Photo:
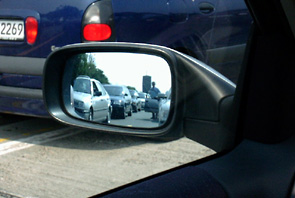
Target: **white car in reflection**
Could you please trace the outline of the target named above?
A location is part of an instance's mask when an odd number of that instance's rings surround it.
[[[139,98],[138,99],[140,100],[141,104],[141,108],[144,109],[145,102],[148,97],[149,100],[150,96],[148,93],[141,92],[137,93],[139,94]]]
[[[171,96],[171,92],[170,90],[167,94],[167,98],[163,99],[162,98],[159,102],[159,110],[158,115],[159,125],[163,125],[167,120],[169,115],[170,110]]]
[[[73,90],[74,108],[76,113],[81,117],[88,120],[93,121],[97,121],[101,122],[110,123],[112,107],[111,106],[111,101],[109,96],[107,92],[98,80],[93,79],[87,76],[78,76],[74,82]]]
[[[141,111],[142,106],[141,104],[141,100],[139,98],[139,94],[137,90],[135,90],[129,89],[130,95],[131,93],[132,101],[132,106],[133,112],[136,112]]]

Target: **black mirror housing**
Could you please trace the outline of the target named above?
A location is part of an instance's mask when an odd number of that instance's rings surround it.
[[[101,96],[102,94],[103,93],[99,91],[95,91],[94,94],[94,96]]]
[[[235,137],[233,132],[228,125],[228,120],[231,120],[233,116],[230,111],[232,107],[232,101],[235,90],[235,85],[225,77],[203,63],[189,56],[168,48],[160,46],[144,44],[122,43],[88,43],[86,44],[76,44],[63,47],[53,52],[48,58],[45,64],[44,73],[43,94],[45,103],[49,113],[56,119],[66,124],[112,133],[116,133],[146,137],[156,138],[164,140],[171,140],[180,137],[184,135],[209,147],[217,151],[221,151],[229,148],[233,146]],[[158,56],[166,60],[170,67],[171,73],[171,110],[166,123],[156,128],[149,129],[112,126],[103,124],[92,123],[85,120],[78,119],[72,116],[67,112],[62,100],[62,83],[66,60],[76,54],[90,52],[124,52],[148,54]],[[210,137],[202,134],[207,133],[209,128],[214,136],[210,139],[202,137]]]

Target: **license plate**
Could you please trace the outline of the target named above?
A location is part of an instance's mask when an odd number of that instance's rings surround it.
[[[24,40],[24,22],[21,20],[6,20],[0,19],[0,40],[15,41],[20,41]]]

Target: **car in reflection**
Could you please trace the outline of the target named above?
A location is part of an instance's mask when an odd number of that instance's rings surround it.
[[[167,93],[167,97],[160,100],[159,102],[159,106],[158,117],[159,125],[163,125],[167,120],[169,115],[170,110],[171,96],[171,90]]]
[[[139,99],[139,95],[138,91],[133,89],[129,89],[130,95],[131,93],[132,101],[132,106],[133,112],[136,112],[141,111],[142,106],[141,105],[141,100]]]
[[[150,98],[150,95],[148,93],[140,92],[139,92],[139,98],[138,99],[140,100],[142,109],[144,109],[145,103],[146,98]]]
[[[199,0],[194,1],[188,0],[171,0],[165,1],[153,0],[149,1],[145,0],[122,0],[91,0],[75,1],[71,0],[55,1],[46,0],[42,1],[32,0],[28,1],[2,0],[0,4],[0,46],[0,112],[49,117],[44,104],[42,94],[42,73],[45,60],[50,53],[60,47],[70,44],[78,43],[114,41],[123,42],[150,43],[169,47],[195,57],[211,66],[235,82],[237,78],[241,58],[234,56],[219,57],[226,52],[232,53],[241,57],[248,37],[249,27],[252,20],[243,0],[232,0],[228,1],[212,0],[206,2]]]
[[[153,116],[151,117],[154,119],[158,119],[159,109],[159,105],[161,100],[165,99],[168,97],[163,93],[158,93],[158,95],[156,97],[152,98],[147,98],[145,99],[145,103],[144,108],[145,112],[149,112],[152,113]]]
[[[150,98],[145,100],[144,111],[147,112],[152,113],[152,119],[157,119],[157,115],[159,110],[159,103],[158,99],[154,99]]]
[[[111,115],[112,110],[110,97],[104,88],[98,80],[92,79],[87,76],[78,76],[74,81],[73,91],[73,95],[74,107],[76,114],[82,118],[91,121],[95,121],[99,122],[110,123]]]
[[[127,87],[122,85],[118,85],[104,84],[103,86],[110,96],[111,100],[112,110],[112,117],[114,118],[118,118],[125,119],[127,115],[130,116],[132,116],[132,98],[130,93]]]

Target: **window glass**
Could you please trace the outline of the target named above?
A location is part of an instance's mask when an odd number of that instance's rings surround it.
[[[122,87],[116,86],[105,86],[105,88],[109,94],[109,95],[116,96],[121,96],[123,94],[123,90]]]
[[[105,90],[100,83],[97,83],[97,86],[100,92],[101,90],[102,94],[102,95],[106,95],[106,91]]]
[[[89,80],[87,79],[76,79],[74,83],[74,91],[86,93],[91,94],[91,85]]]
[[[92,82],[93,87],[93,91],[94,93],[99,91],[99,89],[97,87],[95,82]]]
[[[0,21],[2,25],[0,31],[4,33],[0,38],[0,58],[7,73],[0,74],[0,85],[19,89],[24,88],[21,93],[31,90],[32,95],[42,96],[42,74],[33,74],[37,70],[29,66],[39,64],[42,69],[46,58],[53,51],[60,47],[75,43],[89,43],[93,41],[86,41],[81,28],[90,23],[90,28],[97,28],[96,23],[107,18],[108,25],[99,26],[98,30],[111,28],[111,35],[107,41],[153,44],[168,47],[195,58],[216,70],[234,83],[237,83],[249,33],[252,19],[243,0],[210,0],[206,1],[196,0],[119,0],[103,1],[110,4],[98,12],[97,6],[101,1],[28,1],[0,0],[1,14]],[[1,114],[0,127],[0,196],[7,197],[89,197],[199,159],[215,154],[215,151],[185,137],[180,137],[172,141],[163,142],[157,139],[129,136],[98,131],[67,126],[50,119],[42,98],[29,98],[0,96],[0,112],[34,116],[30,117],[6,117]],[[137,88],[139,96],[137,101],[132,101],[128,89],[123,86],[110,85],[103,71],[94,66],[100,59],[85,53],[79,55],[67,64],[81,66],[82,70],[66,71],[74,77],[65,91],[69,99],[68,107],[74,117],[89,123],[98,121],[106,126],[112,124],[123,127],[128,120],[134,126],[144,123],[146,127],[159,127],[160,123],[166,121],[169,114],[170,104],[173,91],[161,99],[154,99],[156,95]],[[25,34],[25,24],[23,20],[32,15],[37,18],[38,28],[36,43],[30,45],[24,40],[20,40],[11,34],[16,27],[18,33]],[[96,91],[101,91],[103,95],[109,94],[98,101],[92,100],[91,87]],[[147,101],[153,103],[159,113],[149,112],[144,115]],[[134,78],[139,76],[137,66],[124,71]],[[126,78],[121,71],[122,67],[119,63],[117,68],[113,72]],[[154,69],[163,80],[165,75],[159,67]],[[151,64],[150,68],[154,68],[153,63],[145,61],[144,65]],[[92,79],[99,79],[99,83],[90,83]],[[22,73],[24,66],[28,66],[27,71]],[[26,75],[31,68],[32,76]],[[108,12],[101,17],[102,12]],[[16,76],[15,71],[21,72]],[[148,71],[144,71],[148,77]]]

